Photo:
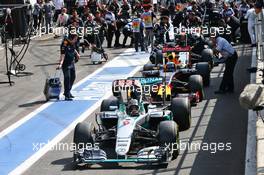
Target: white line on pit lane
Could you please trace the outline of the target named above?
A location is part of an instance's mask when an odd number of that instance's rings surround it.
[[[0,132],[0,139],[12,131],[20,126],[24,123],[26,122],[38,113],[42,111],[55,102],[48,102],[32,112],[26,116],[16,122],[7,128]],[[81,80],[73,86],[73,90],[74,89],[79,86],[86,81],[96,74],[101,71],[110,64],[117,59],[121,58],[118,56],[117,56],[108,63],[99,68],[94,72],[89,75],[88,76]],[[132,49],[128,49],[123,52],[124,53],[128,53],[132,51]],[[63,95],[62,93],[61,96]]]
[[[111,93],[108,93],[80,116],[74,121],[65,129],[51,141],[25,161],[10,173],[8,174],[13,175],[19,175],[23,173],[46,153],[56,144],[62,140],[65,137],[73,130],[77,123],[84,121],[87,117],[88,116],[92,114],[100,105],[102,100],[111,96]],[[137,66],[130,74],[126,75],[129,77],[132,76],[138,72],[140,70],[142,66]],[[146,62],[144,63],[147,63],[147,59]],[[127,50],[132,50],[130,49],[129,49]]]

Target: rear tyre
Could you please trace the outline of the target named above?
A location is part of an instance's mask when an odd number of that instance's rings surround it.
[[[93,146],[94,144],[94,139],[93,134],[94,136],[95,129],[92,123],[82,122],[83,123],[78,123],[75,128],[74,132],[74,136],[73,141],[75,145],[77,150],[80,149],[81,149],[86,146]],[[73,155],[73,159],[74,163],[78,163],[78,158],[76,153],[74,151]]]
[[[214,65],[213,64],[213,56],[214,58],[213,50],[209,48],[205,49],[204,49],[201,54],[202,58],[203,63],[204,62],[208,62],[208,63],[210,66],[210,71],[212,69]]]
[[[169,147],[172,154],[172,160],[176,159],[178,157],[179,153],[179,133],[177,128],[177,124],[173,121],[161,121],[158,128],[158,138],[161,147]]]
[[[115,111],[117,107],[118,108],[119,107],[119,103],[117,98],[115,97],[111,97],[108,99],[106,99],[102,101],[100,109],[101,112],[111,111]],[[105,129],[109,129],[115,126],[117,126],[117,118],[101,118],[102,125],[103,125]]]
[[[163,55],[161,50],[155,50],[157,51],[153,51],[150,56],[149,58],[151,63],[154,64],[162,64],[163,62]]]
[[[158,77],[160,76],[159,67],[156,66],[158,65],[152,64],[145,64],[143,67],[142,76],[145,77]]]
[[[113,111],[116,110],[110,107],[113,106],[114,106],[118,108],[119,105],[118,100],[116,97],[110,97],[110,98],[103,100],[101,104],[100,111],[102,112],[109,111]]]
[[[182,98],[176,97],[177,98],[173,98],[171,102],[171,109],[173,116],[173,120],[177,123],[179,127],[179,132],[184,131],[189,129],[191,125],[191,107],[189,99],[186,97]]]
[[[208,48],[201,51],[203,52],[201,54],[202,58],[203,63],[204,62],[208,62],[212,61],[213,56],[214,54],[213,55],[213,50]]]
[[[189,78],[189,85],[190,91],[193,93],[197,93],[198,91],[199,95],[199,102],[201,102],[204,98],[203,80],[201,76],[199,75],[191,75]]]
[[[154,64],[145,64],[143,67],[143,71],[147,71],[154,70],[154,68],[157,66]]]
[[[210,85],[210,67],[208,63],[209,62],[203,62],[201,63],[197,63],[196,66],[197,74],[202,76],[203,80],[203,84],[206,88],[207,87]]]

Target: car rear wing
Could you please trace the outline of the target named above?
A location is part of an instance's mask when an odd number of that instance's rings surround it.
[[[131,80],[138,80],[141,84],[142,86],[146,85],[161,84],[165,83],[165,78],[163,77],[129,77],[126,79]]]
[[[162,49],[163,54],[164,53],[171,52],[190,52],[191,48],[190,46],[182,47],[177,46],[175,47],[168,47],[164,46]]]
[[[171,93],[169,89],[168,91],[168,86],[166,83],[165,77],[130,77],[127,79],[132,80],[136,80],[140,82],[142,86],[142,93],[143,97],[152,97],[153,94],[157,95],[161,97],[162,101],[158,101],[163,103],[164,104],[165,104],[166,98],[169,94],[171,97]]]

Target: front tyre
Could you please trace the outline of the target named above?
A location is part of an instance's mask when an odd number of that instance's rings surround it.
[[[186,97],[175,97],[177,98],[173,98],[171,102],[171,109],[173,116],[173,120],[177,123],[179,127],[179,132],[184,131],[189,129],[191,125],[191,107],[190,100]]]
[[[210,67],[208,63],[209,62],[200,62],[202,63],[197,63],[196,66],[197,74],[202,76],[203,80],[203,85],[206,87],[210,86]]]
[[[170,160],[173,160],[177,158],[179,154],[179,134],[177,124],[173,121],[171,121],[167,120],[169,121],[164,121],[160,122],[158,129],[158,138],[161,147],[167,147],[169,148],[172,155],[172,159]]]
[[[73,159],[74,163],[78,163],[78,156],[75,151],[79,151],[77,150],[80,149],[87,147],[85,146],[93,146],[94,144],[94,137],[95,129],[93,124],[92,123],[82,122],[77,124],[74,130],[74,134],[73,141],[75,145],[76,150],[74,150],[73,157]]]

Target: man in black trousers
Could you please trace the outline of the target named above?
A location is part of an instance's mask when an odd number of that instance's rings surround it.
[[[228,92],[229,93],[234,93],[234,80],[233,76],[235,67],[238,57],[236,50],[233,47],[227,40],[222,37],[218,35],[214,36],[216,37],[211,37],[213,43],[215,47],[214,51],[216,54],[220,53],[222,57],[221,59],[225,64],[225,69],[222,81],[218,91],[215,91],[215,94],[224,94]]]
[[[74,63],[78,61],[80,56],[77,51],[76,48],[76,43],[78,39],[78,37],[77,33],[73,33],[75,34],[70,34],[69,37],[64,39],[61,45],[61,52],[60,63],[57,69],[62,69],[64,76],[64,93],[65,99],[66,101],[70,101],[75,97],[71,94],[71,90],[75,80],[76,76]]]

